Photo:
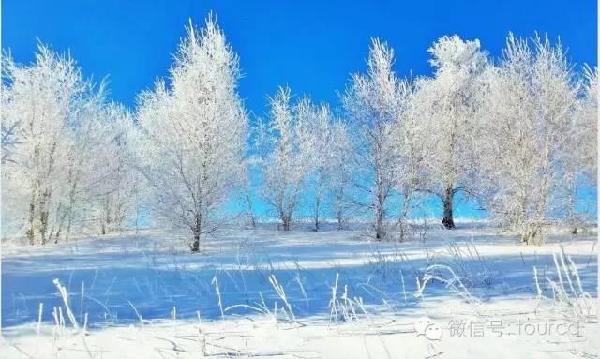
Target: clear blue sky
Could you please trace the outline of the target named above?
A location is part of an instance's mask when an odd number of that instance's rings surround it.
[[[531,35],[535,31],[561,37],[574,62],[596,64],[596,0],[559,1],[555,0],[452,1],[343,1],[305,0],[301,1],[163,0],[3,0],[2,5],[2,49],[9,49],[18,62],[32,61],[37,39],[50,44],[57,51],[70,51],[87,75],[99,79],[109,75],[112,98],[133,106],[136,93],[150,86],[157,77],[165,75],[188,18],[200,25],[210,10],[214,11],[229,40],[240,56],[245,78],[241,81],[240,90],[249,110],[260,115],[265,111],[266,95],[273,94],[279,84],[289,84],[295,92],[308,94],[318,100],[337,102],[336,91],[342,90],[348,81],[349,73],[363,69],[370,37],[377,36],[386,40],[395,48],[397,55],[397,72],[402,75],[429,73],[426,49],[437,38],[446,34],[458,34],[466,38],[477,37],[492,55],[499,55],[507,32],[512,31],[519,35]]]
[[[266,112],[266,96],[274,93],[278,85],[289,84],[296,94],[307,94],[317,101],[330,101],[335,108],[338,104],[337,91],[343,90],[351,72],[364,70],[370,37],[376,36],[388,41],[397,52],[396,71],[402,76],[430,73],[426,49],[441,35],[457,34],[465,38],[479,38],[484,48],[494,56],[499,56],[507,32],[512,31],[518,35],[529,36],[536,31],[547,34],[554,39],[560,36],[574,63],[596,65],[596,0],[559,1],[555,0],[409,1],[345,1],[305,0],[301,1],[193,0],[3,0],[2,5],[2,49],[9,50],[17,61],[26,63],[33,59],[37,39],[49,44],[57,51],[70,51],[87,75],[98,80],[108,76],[111,97],[130,106],[134,105],[136,95],[142,90],[151,87],[156,78],[166,74],[188,18],[200,25],[210,10],[214,11],[231,44],[240,56],[244,76],[240,84],[240,92],[250,112],[260,115]]]

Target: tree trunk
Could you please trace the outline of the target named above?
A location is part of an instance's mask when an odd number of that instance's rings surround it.
[[[343,211],[339,210],[337,212],[337,229],[338,231],[343,230],[343,219],[342,212]]]
[[[252,229],[256,229],[256,220],[254,214],[252,203],[252,200],[248,192],[247,194],[246,192],[245,196],[247,207],[247,212],[249,223]]]
[[[193,241],[190,247],[190,248],[193,253],[198,252],[199,252],[200,248],[200,242],[202,227],[202,220],[201,215],[196,215],[195,224],[196,225],[192,228],[193,236]]]
[[[50,215],[49,210],[49,205],[51,194],[50,190],[46,189],[43,193],[42,196],[39,207],[40,207],[39,217],[40,227],[39,229],[41,244],[44,245],[47,243],[47,231],[48,233]]]
[[[577,194],[577,189],[575,175],[570,172],[566,180],[568,187],[567,217],[567,222],[570,227],[572,235],[576,235],[578,232],[578,227],[579,223],[575,207],[575,203]]]
[[[528,245],[539,245],[543,244],[544,240],[544,236],[542,230],[541,224],[532,223],[528,223],[522,231],[521,236],[521,242]]]
[[[444,195],[444,198],[442,199],[443,205],[443,216],[442,223],[445,229],[454,229],[456,228],[453,217],[453,204],[454,190],[451,185],[446,188]]]
[[[384,207],[385,203],[385,197],[382,186],[380,183],[382,181],[378,181],[377,190],[377,196],[375,206],[375,224],[376,240],[383,240],[386,236],[384,225],[385,215],[385,211]]]
[[[320,211],[320,199],[317,198],[316,203],[314,216],[315,224],[315,230],[317,233],[320,229],[319,213]]]
[[[28,238],[30,246],[31,245],[35,245],[35,193],[32,197],[29,207],[29,227],[27,231],[26,232],[26,237]]]
[[[338,231],[343,229],[343,225],[344,219],[343,217],[344,213],[342,205],[343,195],[342,191],[338,191],[336,195],[336,209],[337,229]]]
[[[380,206],[379,205],[377,209],[376,207],[376,221],[375,225],[376,239],[379,240],[383,240],[385,236],[384,223],[384,212],[382,207]]]
[[[284,216],[282,219],[283,232],[284,231],[290,231],[291,222],[291,218],[287,216]]]

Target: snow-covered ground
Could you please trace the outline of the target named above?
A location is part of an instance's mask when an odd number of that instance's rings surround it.
[[[202,254],[190,254],[181,236],[157,231],[72,240],[69,244],[36,248],[4,243],[2,250],[2,338],[0,358],[41,357],[77,358],[266,357],[299,358],[449,358],[480,357],[590,358],[598,356],[597,285],[597,257],[596,234],[550,236],[546,245],[539,247],[518,245],[515,238],[479,224],[470,223],[455,231],[430,230],[424,239],[397,243],[369,242],[360,230],[312,232],[307,231],[279,232],[271,230],[225,230],[204,242]],[[68,309],[57,287],[66,288]]]

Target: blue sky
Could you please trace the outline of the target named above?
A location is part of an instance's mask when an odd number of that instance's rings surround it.
[[[377,36],[387,40],[397,52],[396,70],[401,75],[430,73],[426,50],[435,39],[446,34],[457,34],[466,38],[479,38],[484,48],[494,56],[500,53],[506,35],[510,30],[519,35],[530,35],[537,31],[548,34],[552,38],[561,37],[574,62],[596,64],[596,0],[559,1],[551,0],[458,1],[332,1],[314,0],[290,1],[126,0],[4,0],[2,12],[2,49],[9,49],[18,62],[32,61],[37,39],[50,44],[57,51],[69,51],[78,61],[86,75],[99,79],[109,76],[112,98],[133,106],[135,97],[141,90],[150,87],[156,78],[165,75],[188,18],[200,25],[210,9],[216,13],[220,24],[240,57],[245,77],[240,84],[240,92],[250,111],[261,115],[266,111],[266,95],[274,93],[279,84],[289,84],[295,93],[308,94],[318,100],[337,102],[337,94],[347,83],[350,73],[364,69],[370,37]]]
[[[555,0],[419,1],[343,1],[305,0],[301,1],[163,0],[51,0],[3,0],[2,5],[2,49],[9,50],[17,61],[27,63],[33,59],[37,39],[49,44],[58,52],[69,51],[83,69],[85,75],[98,80],[108,76],[111,97],[130,106],[135,105],[135,97],[140,91],[151,87],[155,79],[166,74],[188,18],[200,25],[210,10],[214,11],[231,44],[239,55],[244,76],[240,83],[240,92],[250,112],[259,115],[266,113],[266,97],[274,93],[278,85],[288,84],[296,94],[307,94],[317,101],[327,101],[338,107],[338,92],[344,90],[351,72],[364,71],[370,37],[377,36],[387,41],[397,51],[396,70],[400,76],[431,73],[426,50],[434,40],[443,35],[457,34],[465,38],[479,38],[484,49],[494,56],[500,55],[508,31],[527,37],[537,31],[554,39],[560,36],[574,63],[596,65],[597,40],[596,31],[596,0],[559,1]]]

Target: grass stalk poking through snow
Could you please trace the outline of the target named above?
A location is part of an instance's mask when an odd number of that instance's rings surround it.
[[[295,318],[292,306],[289,302],[286,294],[283,287],[278,281],[275,275],[271,274],[269,277],[269,281],[277,294],[283,302],[287,310],[288,318],[289,316],[290,321],[295,322]]]
[[[422,279],[416,278],[417,282],[417,289],[414,297],[423,298],[423,293],[427,286],[427,284],[433,280],[436,280],[445,284],[446,288],[449,288],[453,290],[469,303],[479,303],[479,300],[473,296],[463,283],[458,275],[454,271],[452,268],[446,265],[434,264],[427,267],[423,276]],[[440,272],[439,274],[440,269],[449,273],[448,278],[444,278]]]
[[[67,289],[62,285],[61,284],[58,278],[53,279],[53,284],[55,285],[59,292],[63,300],[65,307],[67,317],[73,326],[76,330],[79,330],[79,325],[76,320],[74,315],[69,305],[69,299]],[[59,308],[62,318],[62,310],[60,306]]]
[[[347,322],[358,320],[357,308],[361,310],[366,315],[368,314],[364,306],[362,297],[349,297],[348,285],[344,285],[344,291],[341,296],[338,296],[339,278],[339,273],[336,273],[336,278],[334,286],[332,288],[332,295],[329,302],[330,312],[330,323],[335,320],[336,324],[340,320]]]
[[[38,337],[40,333],[40,328],[42,316],[43,310],[43,303],[39,303],[38,315],[38,319],[36,329],[36,333]]]
[[[211,284],[215,287],[216,295],[217,295],[219,310],[220,308],[221,319],[224,319],[224,312],[221,297],[220,291],[218,283],[218,280],[216,276],[214,276],[211,282]]]
[[[591,295],[583,289],[577,267],[571,257],[566,255],[562,249],[560,253],[553,253],[553,259],[555,266],[557,277],[556,281],[546,276],[546,280],[552,290],[553,298],[557,303],[572,307],[574,318],[584,318],[592,316],[594,306]]]
[[[143,328],[144,325],[142,316],[134,305],[129,301],[126,302],[129,304],[129,305],[134,311],[140,322],[141,327]]]

